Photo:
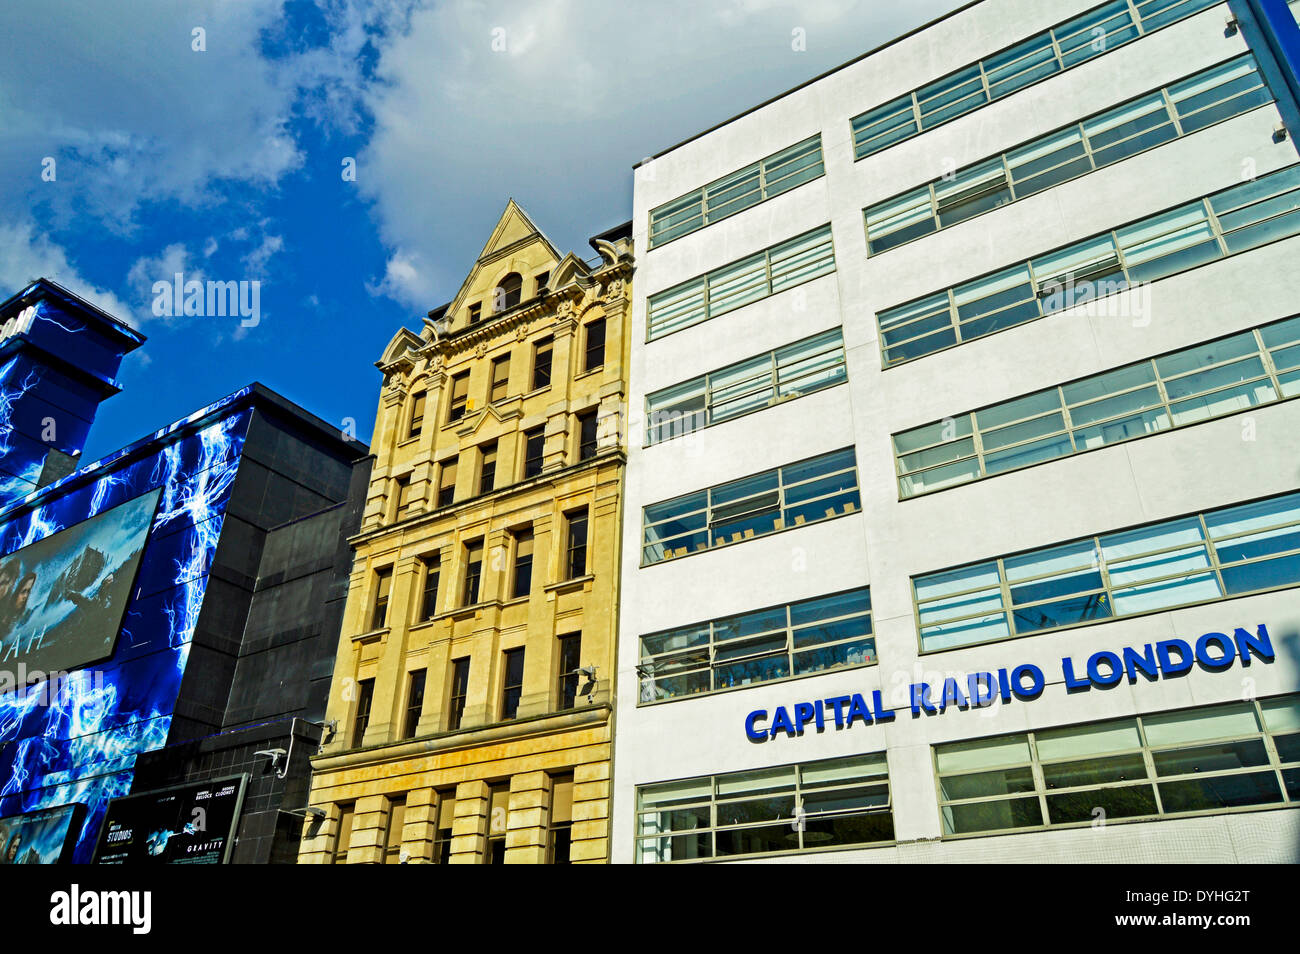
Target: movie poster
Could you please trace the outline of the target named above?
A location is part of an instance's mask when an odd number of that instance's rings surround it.
[[[129,599],[160,493],[156,489],[0,558],[0,665],[8,672],[44,673],[70,671],[111,655]]]
[[[242,803],[246,774],[208,782],[198,783],[114,799],[109,805],[93,860],[96,864],[221,864],[228,860]]]
[[[84,818],[84,804],[70,804],[30,812],[0,819],[0,865],[17,864],[55,864],[68,863]]]

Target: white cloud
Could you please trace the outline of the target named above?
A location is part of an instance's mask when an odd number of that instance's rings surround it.
[[[367,287],[422,310],[451,298],[510,195],[566,250],[586,251],[585,238],[630,216],[631,167],[635,162],[892,38],[955,5],[957,0],[916,0],[908,4],[795,3],[778,0],[734,0],[721,6],[686,0],[664,0],[652,8],[590,0],[541,0],[527,5],[479,0],[449,0],[421,8],[380,44],[380,57],[364,101],[375,123],[369,145],[358,158],[357,186],[372,203],[382,240],[393,253],[383,278]],[[805,28],[807,52],[792,50],[791,30]],[[493,52],[497,28],[505,30],[506,51]]]
[[[117,318],[135,326],[139,325],[130,307],[113,293],[85,280],[75,265],[69,259],[65,250],[36,229],[31,221],[14,223],[0,223],[0,288],[4,288],[4,297],[17,292],[36,278],[44,277],[55,281]]]

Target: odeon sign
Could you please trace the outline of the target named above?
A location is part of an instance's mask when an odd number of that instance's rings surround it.
[[[1210,672],[1226,671],[1239,660],[1242,667],[1249,666],[1253,657],[1270,664],[1276,656],[1265,624],[1258,624],[1254,634],[1244,628],[1236,628],[1231,636],[1216,632],[1206,633],[1193,644],[1177,637],[1136,648],[1125,647],[1118,651],[1103,650],[1093,653],[1080,669],[1069,656],[1061,660],[1061,676],[1068,691],[1073,693],[1113,687],[1123,680],[1136,684],[1140,676],[1151,682],[1184,674],[1197,665]],[[1029,702],[1040,697],[1047,683],[1043,670],[1030,662],[1013,667],[971,673],[963,680],[949,676],[940,686],[915,681],[906,688],[912,718],[942,713],[951,708],[966,710],[1016,701]],[[752,710],[744,719],[745,734],[752,742],[764,742],[783,734],[790,737],[801,736],[808,727],[823,732],[830,723],[837,730],[852,728],[859,720],[864,726],[893,721],[898,712],[884,707],[881,690],[873,690],[869,699],[860,693],[799,702],[792,706]]]
[[[36,305],[30,305],[21,310],[16,316],[12,316],[0,325],[0,344],[16,334],[24,333],[30,330],[37,313]]]

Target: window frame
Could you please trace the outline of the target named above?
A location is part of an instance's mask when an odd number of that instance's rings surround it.
[[[554,336],[549,335],[533,342],[532,355],[532,364],[530,374],[531,392],[551,387],[554,355]],[[544,356],[545,360],[544,365],[539,365],[539,359]],[[539,375],[544,376],[545,380],[539,383]]]
[[[421,668],[407,671],[406,688],[406,705],[404,709],[404,716],[402,740],[408,740],[416,737],[420,719],[422,715],[423,705],[427,690],[427,668]]]
[[[481,537],[465,541],[462,545],[462,556],[464,568],[462,580],[462,608],[476,605],[482,601],[483,571],[483,564],[485,556],[486,542],[484,538]],[[476,551],[478,555],[477,561],[473,558]]]
[[[526,647],[513,647],[502,650],[502,674],[500,720],[504,722],[517,720],[524,687],[526,659]],[[511,665],[518,659],[518,682],[512,682]]]
[[[564,561],[565,581],[579,579],[590,575],[590,554],[591,516],[589,503],[564,511]],[[579,558],[581,562],[580,572],[575,572],[575,562]],[[578,539],[579,534],[575,532],[579,527],[581,539]]]
[[[696,864],[742,857],[759,858],[888,847],[896,844],[892,787],[885,751],[875,751],[834,758],[802,761],[761,769],[712,774],[637,785],[635,792],[633,857],[635,864]],[[717,851],[717,837],[735,832],[780,827],[792,829],[794,815],[780,814],[728,823],[720,819],[720,808],[783,798],[788,788],[797,810],[805,795],[822,796],[831,793],[863,792],[864,797],[879,797],[876,791],[883,786],[884,804],[831,810],[805,815],[806,820],[888,815],[890,838],[827,846],[804,843],[804,827],[797,829],[799,848],[729,854]],[[710,849],[706,856],[677,859],[647,859],[643,845],[690,835],[708,834]],[[646,832],[646,816],[696,811],[707,811],[707,823],[699,827],[657,829]],[[650,792],[693,783],[708,788],[708,794],[670,802],[670,807],[646,808],[645,798]],[[864,771],[846,781],[818,782],[816,772],[853,767],[855,763],[870,763],[876,771]],[[745,776],[777,775],[787,772],[793,780],[725,793],[722,787],[745,783]]]
[[[1226,585],[1223,570],[1254,565],[1263,566],[1278,559],[1294,558],[1300,566],[1300,546],[1226,561],[1217,553],[1221,544],[1293,527],[1300,534],[1300,520],[1267,525],[1233,533],[1211,534],[1210,523],[1226,514],[1260,504],[1284,503],[1290,498],[1300,507],[1300,491],[1292,491],[1174,516],[1008,553],[909,577],[918,651],[922,656],[1063,631],[1248,596],[1300,587],[1300,580],[1234,592]],[[1083,566],[1059,568],[1010,580],[1005,563],[1050,557],[1055,553],[1089,543],[1101,584],[1088,590],[1067,591],[1016,603],[1012,590],[1077,574]],[[981,619],[992,620],[1001,615],[1008,634],[931,648],[925,645],[927,624],[922,619],[922,606],[938,605],[963,597],[986,602],[986,609],[943,618],[938,624],[945,626]],[[1017,631],[1015,614],[1038,607],[1049,609],[1064,601],[1096,593],[1108,609],[1105,616]],[[1214,583],[1219,595],[1139,608],[1124,613],[1114,609],[1117,595],[1125,600],[1154,585],[1181,579],[1191,587],[1207,580]],[[1175,534],[1178,527],[1195,523],[1198,538],[1107,557],[1107,545],[1119,549],[1118,539],[1145,531],[1152,538]],[[995,573],[998,580],[950,590],[921,600],[916,583],[937,580],[967,571],[973,573]],[[1202,553],[1206,562],[1159,575],[1112,581],[1113,573],[1136,573],[1140,561],[1161,557],[1200,560]],[[997,606],[990,603],[996,590]]]
[[[1153,813],[1118,816],[1108,815],[1107,824],[1138,823],[1300,807],[1300,796],[1290,796],[1284,772],[1300,769],[1300,761],[1282,760],[1275,739],[1296,734],[1296,729],[1270,729],[1263,707],[1269,703],[1291,699],[1300,704],[1300,693],[1287,693],[1248,700],[1137,713],[1131,716],[1032,729],[929,745],[933,778],[943,841],[1095,826],[1095,819],[1051,823],[1048,800],[1055,795],[1084,795],[1146,786],[1150,791],[1157,811]],[[1203,779],[1218,779],[1261,774],[1273,772],[1281,799],[1244,805],[1164,811],[1162,786]],[[1147,721],[1248,708],[1256,722],[1256,732],[1244,735],[1209,736],[1177,742],[1153,743],[1147,735]],[[1031,799],[1036,799],[1042,824],[950,833],[944,810],[950,807]],[[1155,756],[1258,741],[1262,744],[1267,761],[1261,764],[1160,774]],[[1064,735],[1073,728],[1081,736],[1094,729],[1131,724],[1137,735],[1139,745],[1090,753],[1086,755],[1069,754],[1045,759],[1039,755],[1038,738],[1043,735]],[[938,766],[941,750],[974,743],[1016,739],[1024,737],[1029,761],[1013,760],[942,774]],[[1043,768],[1095,762],[1104,765],[1109,759],[1139,756],[1145,773],[1142,779],[1117,779],[1104,782],[1050,787]],[[945,798],[943,779],[972,777],[991,772],[1029,768],[1032,789],[988,795]]]
[[[607,321],[604,316],[587,321],[583,326],[584,360],[583,373],[590,373],[601,369],[605,366],[606,348]],[[597,339],[593,344],[593,334]]]
[[[468,408],[470,375],[471,371],[467,370],[451,376],[449,383],[449,400],[447,425],[460,421],[466,416]]]
[[[825,154],[820,132],[808,137],[651,209],[648,215],[647,241],[648,249],[653,250],[740,212],[825,176]],[[680,221],[699,223],[678,232],[675,228],[656,228],[656,217],[666,221],[665,210],[673,217],[691,213],[697,205],[699,211]],[[783,163],[805,159],[805,154],[818,156],[802,170],[785,177],[771,177],[771,173],[783,168]],[[727,195],[739,185],[752,179],[757,189],[744,194],[759,196],[746,204],[737,206],[735,198]],[[821,170],[797,182],[789,183],[789,179],[819,165]],[[715,205],[709,201],[715,195],[724,198]],[[815,150],[809,146],[815,142]]]
[[[1280,364],[1281,356],[1300,346],[1300,313],[1072,380],[891,434],[898,500],[908,500],[1159,434],[1289,401],[1300,395],[1300,351],[1292,364]],[[1061,415],[1062,426],[1052,433],[1033,436],[1016,443],[998,445],[997,454],[1062,436],[1070,442],[1071,450],[1013,466],[988,469],[984,444],[985,433],[1005,430],[1033,422],[1053,413]],[[1162,372],[1160,362],[1196,353],[1247,334],[1253,337],[1256,349],[1171,373]],[[1173,397],[1168,385],[1238,366],[1257,358],[1260,363],[1260,374]],[[1187,420],[1177,418],[1191,402],[1227,395],[1250,384],[1255,386],[1250,405],[1234,407]],[[1057,402],[1052,411],[1037,412],[984,427],[978,416],[1054,391]],[[1084,447],[1083,440],[1092,431],[1158,413],[1163,414],[1166,425]],[[1149,380],[1071,401],[1068,390],[1142,368],[1149,370]],[[905,481],[930,471],[937,471],[961,464],[974,464],[977,474],[911,492],[904,491]],[[1078,412],[1145,391],[1155,391],[1154,402],[1073,423]],[[948,422],[963,423],[950,439],[921,444],[900,452],[898,440]],[[903,459],[951,447],[954,455],[908,469]],[[1292,336],[1269,345],[1264,336],[1284,329],[1289,322],[1296,326]],[[1258,396],[1261,384],[1273,390],[1271,399]],[[968,453],[956,449],[968,440],[972,443]]]
[[[982,58],[950,71],[933,80],[851,117],[849,121],[849,138],[855,163],[979,110],[992,103],[1058,75],[1172,24],[1196,15],[1216,5],[1222,0],[1105,0],[1097,5],[1010,44]],[[993,86],[1008,83],[1002,78],[990,83],[989,72],[997,73],[1018,61],[998,62],[1001,58],[1031,46],[1031,52],[1017,59],[1024,60],[1037,53],[1050,49],[1053,68],[1046,73],[1026,77],[1023,82],[994,91]],[[1098,22],[1095,17],[1108,7],[1123,8],[1129,23],[1105,32],[1106,42],[1093,52],[1080,59],[1069,59],[1084,46],[1063,47],[1062,39],[1071,40],[1092,34],[1087,26],[1111,21],[1113,14]],[[926,124],[921,102],[931,102],[964,86],[975,87],[961,99],[979,97],[979,101],[956,112],[944,106],[946,115]],[[904,129],[908,130],[873,149],[863,151],[861,131],[886,121],[894,121],[886,132]],[[1161,15],[1186,2],[1195,8],[1158,23]],[[1153,2],[1163,3],[1163,7],[1151,13],[1141,13],[1138,8]],[[1116,43],[1109,42],[1110,36],[1131,30],[1133,35]],[[1013,75],[1019,76],[1042,68],[1042,60]],[[1081,29],[1062,34],[1065,29],[1081,25]],[[866,118],[879,116],[870,123],[860,123]],[[881,139],[883,132],[868,139]],[[997,70],[991,70],[989,65],[997,63]]]
[[[1215,202],[1251,195],[1251,188],[1268,181],[1279,190],[1263,198],[1254,197],[1227,212],[1231,215],[1249,208],[1264,208],[1284,195],[1300,192],[1300,159],[1263,175],[1131,221],[931,293],[880,310],[876,315],[882,370],[886,371],[1050,316],[1089,301],[1098,301],[1115,294],[1300,235],[1300,215],[1294,211],[1275,214],[1226,231],[1219,222],[1224,213],[1215,210]],[[1043,299],[1052,299],[1057,275],[1046,270],[1046,264],[1093,245],[1100,247],[1107,243],[1116,263],[1116,279],[1106,278],[1103,284],[1109,289],[1085,299],[1074,300],[1057,308],[1048,308]],[[1134,264],[1129,261],[1136,249],[1152,247],[1159,236],[1141,236],[1140,229],[1152,227],[1181,213],[1191,215],[1194,209],[1209,237]],[[1227,243],[1228,237],[1288,216],[1296,215],[1296,230],[1232,250]],[[1147,277],[1145,267],[1155,263],[1168,263],[1175,255],[1213,244],[1214,256]],[[1035,313],[969,336],[963,334],[963,327],[993,320],[1015,308],[1027,308],[1032,303]],[[952,340],[932,349],[890,360],[889,352],[941,334]],[[1010,304],[1000,302],[1011,289],[1029,289]],[[913,327],[910,336],[888,341],[900,328]],[[1186,226],[1167,227],[1163,237],[1186,231]],[[970,294],[983,286],[989,289],[974,298]],[[985,311],[971,308],[982,303],[990,305]],[[1014,276],[1016,281],[1009,287],[1005,279]],[[1296,185],[1286,186],[1289,178],[1297,179]],[[942,317],[942,324],[931,324]]]
[[[635,666],[638,682],[637,707],[659,705],[878,665],[874,612],[870,602],[870,587],[856,587],[780,604],[775,604],[717,618],[642,634],[637,639],[638,657]],[[786,664],[786,675],[718,686],[719,672],[750,660],[759,661],[775,657],[778,650],[768,647],[746,655],[719,657],[719,650],[729,653],[746,643],[765,638],[772,641],[780,631],[784,644],[779,651]],[[870,658],[861,662],[850,662],[795,673],[795,657],[821,650],[867,642],[871,643]],[[865,612],[850,612],[793,623],[796,614],[801,608],[838,598],[855,598],[860,593],[867,601]],[[795,646],[797,634],[822,626],[842,624],[865,615],[866,632]],[[659,696],[656,691],[663,681],[692,675],[707,675],[710,688]],[[692,630],[698,633],[707,627],[708,639],[657,652],[647,652],[646,641],[678,634],[689,635]],[[777,612],[784,616],[783,630],[773,628],[750,632],[728,632],[724,627]],[[656,681],[657,674],[645,670],[664,663],[670,670]],[[690,669],[675,669],[679,665],[690,665],[690,657],[707,657]],[[647,687],[657,697],[648,699]]]
[[[641,516],[640,567],[650,566],[845,516],[861,512],[861,486],[855,448],[851,445],[818,455],[643,506]],[[714,510],[734,509],[737,503],[753,502],[752,510],[727,513],[727,520],[734,520],[737,516],[775,511],[780,525],[762,533],[738,531],[729,539],[714,543],[714,527],[724,522],[715,518]],[[810,499],[789,500],[789,492],[852,472],[853,488],[833,490]],[[749,482],[760,482],[770,477],[776,478],[776,489],[762,490],[713,505],[713,495]],[[792,523],[786,524],[787,512],[803,509],[815,503],[847,496],[851,498],[843,502],[843,511],[810,519],[805,514],[794,514]],[[794,472],[822,462],[829,462],[846,455],[852,461],[851,465],[785,483],[784,473],[788,470]],[[648,534],[651,528],[693,518],[700,514],[704,515],[703,528],[678,532],[669,537],[651,540]],[[703,532],[706,541],[692,550],[684,549],[680,552],[666,545],[668,541],[694,537]],[[647,512],[671,504],[695,508],[672,512],[654,522],[648,519]],[[652,548],[661,548],[665,554],[657,559],[647,559],[647,550]],[[703,505],[691,502],[692,498],[701,498]],[[767,498],[773,494],[777,496],[769,502]]]
[[[459,731],[462,727],[463,717],[468,697],[471,656],[467,655],[450,659],[450,665],[447,720],[448,732]]]
[[[509,398],[509,374],[511,362],[511,354],[507,352],[492,359],[490,368],[491,372],[489,390],[489,403],[495,403]]]

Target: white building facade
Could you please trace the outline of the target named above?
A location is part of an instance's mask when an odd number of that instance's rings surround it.
[[[1195,0],[981,0],[639,165],[634,178],[634,232],[639,261],[634,297],[613,787],[612,859],[618,862],[769,861],[1296,861],[1300,856],[1300,400],[1300,180],[1287,34],[1260,4]]]

